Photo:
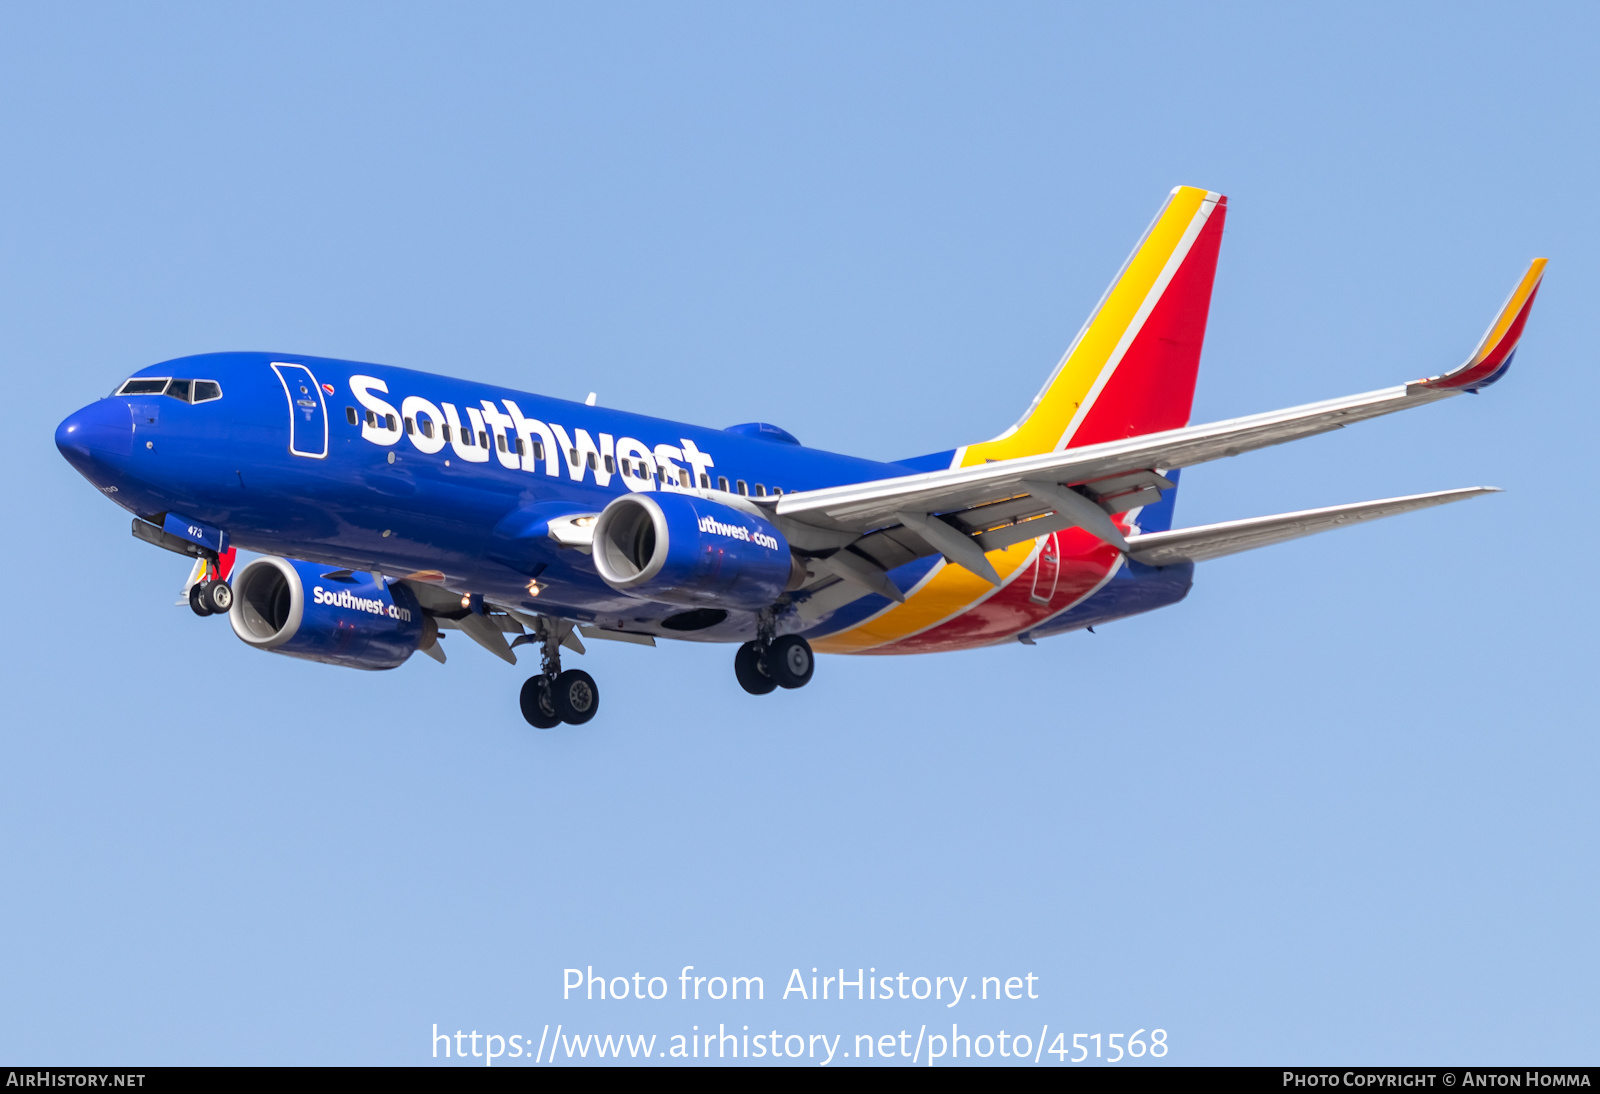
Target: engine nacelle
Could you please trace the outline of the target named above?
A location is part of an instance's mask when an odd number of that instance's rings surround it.
[[[384,585],[368,574],[357,574],[345,581],[324,577],[332,568],[303,561],[269,556],[252,560],[231,577],[234,599],[229,615],[233,630],[244,642],[259,649],[320,662],[371,670],[395,668],[438,633],[435,622],[424,615],[414,596],[402,585]]]
[[[685,605],[757,610],[770,606],[785,590],[798,588],[805,578],[805,568],[792,554],[782,533],[759,513],[693,495],[669,492],[623,494],[607,505],[594,525],[592,556],[600,576],[612,589],[648,600]]]

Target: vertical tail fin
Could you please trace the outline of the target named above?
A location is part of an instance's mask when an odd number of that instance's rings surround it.
[[[1001,437],[958,450],[954,466],[971,466],[990,460],[1042,453],[1180,427],[1188,423],[1226,209],[1224,195],[1192,187],[1177,187],[1167,201],[1022,419]]]

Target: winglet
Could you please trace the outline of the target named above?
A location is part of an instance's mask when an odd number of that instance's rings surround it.
[[[1497,381],[1508,369],[1522,335],[1527,318],[1541,283],[1548,259],[1536,258],[1513,291],[1467,362],[1456,369],[1437,377],[1416,381],[1408,385],[1408,390],[1476,391]]]

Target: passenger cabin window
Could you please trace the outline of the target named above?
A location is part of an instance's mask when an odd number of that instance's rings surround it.
[[[597,467],[596,453],[591,452],[586,455],[586,461],[587,467],[591,470],[595,470]]]
[[[415,425],[413,419],[407,416],[404,420],[405,431],[407,435],[414,435],[415,431]]]
[[[525,456],[525,446],[523,438],[519,437],[515,440],[516,452],[519,456]]]
[[[700,485],[702,489],[710,489],[710,479],[707,473],[702,472],[700,475]]]
[[[533,441],[533,455],[536,460],[543,460],[545,456],[544,448],[542,442],[538,441]]]
[[[496,436],[498,449],[502,452],[508,452],[505,434],[501,433],[497,433]]]
[[[423,436],[432,439],[434,431],[434,424],[431,419],[425,419],[420,422],[420,430]]]
[[[479,441],[478,446],[486,449],[491,447],[488,440],[488,434],[484,431],[479,431],[478,434]]]
[[[376,427],[376,416],[375,411],[368,409],[365,416],[367,425]]]
[[[737,480],[736,484],[738,494],[742,496],[747,496],[749,492],[746,481],[744,480]]]
[[[396,422],[395,415],[391,414],[385,414],[385,428],[390,431],[396,431]]]
[[[124,382],[115,394],[120,395],[158,395],[164,392],[170,378],[134,378]]]
[[[717,480],[719,490],[725,492],[729,492],[729,480],[724,476],[719,476]]]
[[[604,460],[607,473],[611,473],[615,471],[614,458],[610,455],[606,455]]]
[[[358,414],[354,407],[347,406],[346,410],[348,423],[353,426],[358,424]]]
[[[754,489],[754,495],[757,497],[762,497],[766,496],[766,489],[763,484],[757,483]]]

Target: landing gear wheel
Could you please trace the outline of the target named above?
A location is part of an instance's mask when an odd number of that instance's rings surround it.
[[[201,599],[205,606],[214,614],[226,614],[230,611],[233,601],[233,595],[230,585],[225,581],[218,580],[203,583],[199,586],[202,590]]]
[[[755,642],[747,642],[739,647],[735,657],[734,665],[736,677],[741,687],[747,692],[753,695],[764,695],[773,691],[778,685],[769,672],[760,644]]]
[[[205,602],[203,583],[197,583],[189,589],[189,603],[191,608],[197,616],[206,617],[215,613]]]
[[[791,689],[803,687],[811,680],[815,666],[814,655],[807,641],[798,635],[787,635],[775,639],[766,652],[765,662],[772,679],[781,687]]]
[[[553,706],[563,722],[573,725],[581,725],[590,720],[598,710],[598,688],[591,676],[581,670],[566,670],[556,677],[551,689]]]
[[[520,692],[520,707],[524,718],[531,726],[541,729],[550,729],[560,724],[561,718],[554,708],[550,684],[548,678],[539,674],[526,681]]]

